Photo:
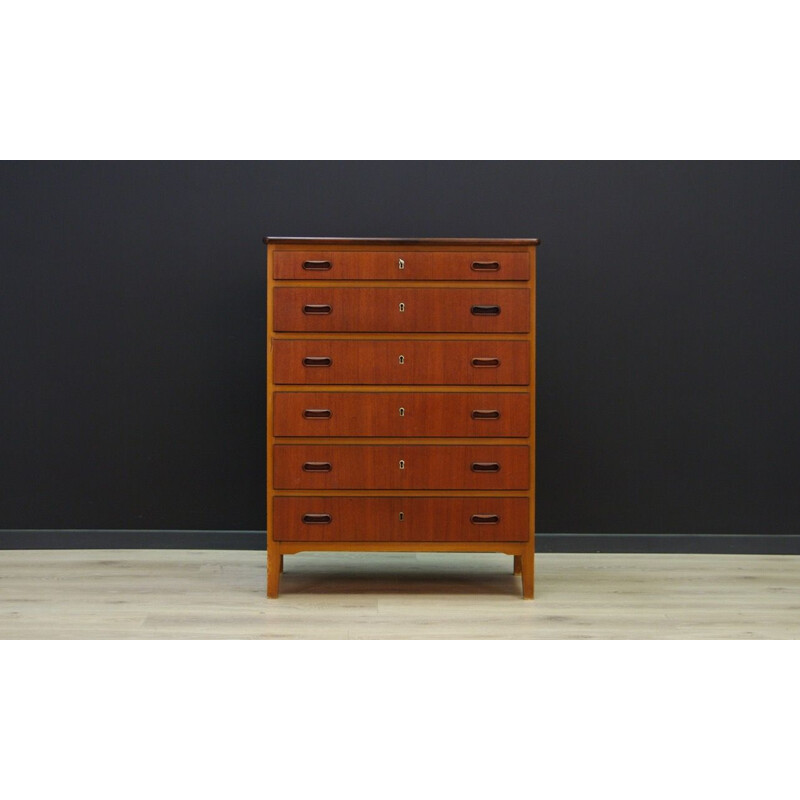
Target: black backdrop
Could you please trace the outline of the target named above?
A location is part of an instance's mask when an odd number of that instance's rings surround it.
[[[797,257],[800,166],[782,163],[446,162],[32,162],[1,165],[0,254],[0,546],[262,546],[265,478],[265,252],[261,235],[538,237],[537,529],[545,534],[589,534],[589,549],[729,549],[798,552],[797,522],[800,517],[800,265]],[[561,537],[564,550],[575,546],[575,537]],[[618,534],[637,534],[625,546]]]

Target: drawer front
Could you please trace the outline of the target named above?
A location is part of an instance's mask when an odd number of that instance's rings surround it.
[[[345,332],[450,332],[505,333],[528,332],[530,328],[530,291],[526,288],[456,288],[276,287],[274,291],[273,324],[275,331]]]
[[[530,371],[530,344],[526,341],[488,340],[482,341],[298,339],[273,340],[272,351],[275,384],[408,384],[469,385],[528,385]]]
[[[272,537],[279,541],[345,542],[350,541],[401,542],[462,542],[527,541],[529,537],[528,499],[524,497],[503,498],[481,497],[279,497],[273,498]]]
[[[278,280],[338,279],[359,280],[527,280],[531,277],[528,252],[432,251],[380,251],[358,250],[341,251],[313,250],[275,250],[273,257],[273,277]]]
[[[274,397],[274,436],[279,437],[291,436],[314,437],[528,437],[530,427],[530,396],[525,393],[362,392],[275,392]]]
[[[521,445],[311,445],[275,445],[273,452],[274,486],[278,489],[326,490],[341,489],[522,490],[529,489],[529,448]]]

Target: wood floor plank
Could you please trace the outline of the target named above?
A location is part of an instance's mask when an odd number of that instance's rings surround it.
[[[536,563],[536,599],[531,603],[520,600],[520,577],[513,575],[513,558],[497,554],[381,553],[304,553],[286,557],[279,600],[266,600],[264,553],[253,551],[143,550],[21,550],[0,552],[0,638],[5,639],[573,639],[800,639],[800,556],[756,555],[605,554],[539,554]]]

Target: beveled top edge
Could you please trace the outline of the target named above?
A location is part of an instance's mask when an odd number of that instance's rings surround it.
[[[469,238],[369,238],[327,237],[283,237],[263,236],[263,244],[299,244],[306,243],[315,245],[324,244],[368,244],[425,245],[439,246],[443,245],[520,246],[538,246],[541,241],[537,238],[521,238],[513,239],[497,238],[491,239]]]

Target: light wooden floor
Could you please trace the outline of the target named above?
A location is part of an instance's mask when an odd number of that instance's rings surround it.
[[[522,601],[519,578],[512,575],[512,557],[489,554],[419,554],[309,553],[286,557],[279,600],[265,599],[265,554],[250,551],[124,550],[0,551],[0,639],[67,639],[366,638],[635,639],[800,638],[800,556],[575,554],[540,554],[536,560],[536,600]]]

